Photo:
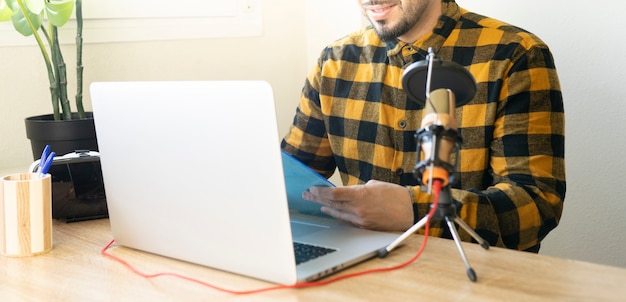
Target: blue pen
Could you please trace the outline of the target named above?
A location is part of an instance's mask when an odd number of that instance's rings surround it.
[[[40,172],[44,163],[48,157],[50,150],[50,145],[46,145],[43,150],[39,163],[37,171]]]
[[[46,145],[42,154],[42,156],[39,163],[39,169],[38,167],[39,176],[42,178],[46,175],[52,164],[55,156],[55,152],[49,152],[50,150],[50,146]]]
[[[55,152],[51,152],[42,165],[40,165],[40,177],[44,177],[50,168],[53,162],[55,156]]]

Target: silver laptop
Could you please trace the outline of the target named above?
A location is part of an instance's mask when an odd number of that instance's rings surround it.
[[[117,243],[124,246],[281,284],[291,284],[317,279],[372,257],[397,237],[393,234],[362,230],[309,211],[288,208],[288,204],[299,204],[305,201],[288,201],[272,88],[268,83],[259,81],[173,81],[169,82],[98,82],[91,85],[90,89],[112,233]],[[303,244],[322,247],[322,256],[309,260],[298,258],[300,263],[296,265],[295,247]]]

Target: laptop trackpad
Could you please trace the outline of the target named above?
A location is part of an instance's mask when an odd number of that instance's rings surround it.
[[[303,222],[293,221],[292,219],[291,223],[292,235],[293,238],[302,237],[308,235],[328,229],[330,227],[320,225]]]

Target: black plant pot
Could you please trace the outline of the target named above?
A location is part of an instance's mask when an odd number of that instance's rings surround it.
[[[31,146],[34,160],[39,159],[42,151],[46,145],[50,145],[52,150],[58,155],[61,155],[79,150],[83,150],[98,151],[94,122],[92,113],[86,113],[87,118],[81,120],[74,112],[72,120],[55,121],[52,114],[29,117],[25,119],[26,133],[27,138],[31,140]]]

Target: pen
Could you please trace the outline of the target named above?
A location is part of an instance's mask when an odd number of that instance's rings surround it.
[[[40,176],[43,177],[45,176],[51,166],[55,156],[55,152],[51,152],[49,156],[47,157],[45,162],[42,165],[40,161]]]
[[[50,150],[50,145],[46,145],[43,150],[42,154],[40,158],[37,170],[37,172],[40,172],[44,163],[46,160],[49,154]]]
[[[40,177],[43,178],[48,171],[50,167],[51,166],[55,156],[55,152],[50,152],[50,146],[46,145],[43,150],[42,155],[39,161],[37,172],[38,172]]]
[[[46,174],[52,165],[53,160],[54,162],[54,156],[56,155],[53,150],[45,161],[41,167],[41,171],[40,172],[42,176]]]

